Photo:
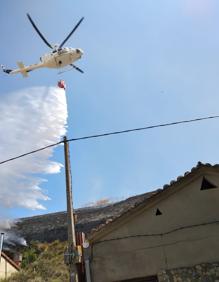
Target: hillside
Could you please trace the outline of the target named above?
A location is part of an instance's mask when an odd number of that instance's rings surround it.
[[[23,218],[19,219],[13,230],[17,234],[18,234],[27,240],[27,242],[33,241],[48,242],[52,242],[56,240],[65,241],[67,240],[67,216],[66,212],[56,212],[58,213],[45,214],[45,215]],[[155,190],[157,191],[150,192],[135,196],[129,198],[125,200],[103,206],[97,207],[90,207],[82,208],[75,210],[76,216],[76,231],[83,232],[89,234],[93,230],[120,216],[120,215],[146,199],[148,199],[152,196],[161,190]]]
[[[17,274],[7,280],[1,280],[5,282],[21,282],[25,281],[30,282],[40,282],[42,281],[61,282],[69,281],[68,276],[68,270],[64,263],[64,252],[66,247],[67,235],[67,216],[66,212],[58,212],[55,213],[19,219],[16,224],[10,232],[12,232],[26,239],[28,244],[26,248],[20,245],[20,249],[23,253],[22,270]],[[76,216],[76,230],[87,234],[104,225],[108,222],[118,217],[125,212],[142,202],[148,199],[161,190],[157,190],[155,191],[131,197],[125,200],[101,206],[88,207],[75,210]],[[20,242],[14,241],[8,244],[4,244],[13,252],[13,246],[18,246]],[[18,240],[19,238],[14,237],[14,239]]]

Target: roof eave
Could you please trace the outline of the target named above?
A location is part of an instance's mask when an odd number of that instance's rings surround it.
[[[180,189],[186,186],[197,178],[203,175],[203,172],[208,170],[212,172],[212,169],[218,173],[219,173],[219,165],[201,164],[203,163],[198,162],[197,166],[193,167],[190,171],[185,173],[183,176],[177,177],[176,181],[171,181],[169,185],[164,185],[162,189],[157,193],[153,195],[136,206],[132,208],[113,220],[102,226],[97,230],[95,230],[88,235],[88,239],[90,243],[94,243],[111,232],[127,222],[137,215],[145,210],[149,209],[155,205],[159,202],[168,197],[172,194],[177,192],[179,188]]]

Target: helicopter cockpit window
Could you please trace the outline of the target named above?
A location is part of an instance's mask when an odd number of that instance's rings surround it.
[[[63,48],[60,52],[59,50],[59,54],[63,54],[68,52],[69,51],[65,49],[67,48]]]

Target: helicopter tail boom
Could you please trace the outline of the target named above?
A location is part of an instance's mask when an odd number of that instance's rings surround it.
[[[30,72],[36,69],[41,68],[46,66],[42,63],[33,64],[28,66],[26,66],[21,62],[17,62],[18,68],[16,69],[8,69],[3,65],[1,65],[1,67],[4,73],[11,74],[9,75],[21,73],[23,76],[24,77],[28,77],[29,72]]]
[[[23,76],[24,77],[28,77],[28,73],[25,66],[22,62],[17,62],[18,68],[19,66],[19,71]]]
[[[16,70],[11,69],[7,69],[4,65],[1,65],[1,67],[4,73],[11,74],[15,74],[20,73],[24,76],[22,77],[28,77],[28,71],[22,62],[18,62],[17,64],[19,68],[20,69],[14,69]]]

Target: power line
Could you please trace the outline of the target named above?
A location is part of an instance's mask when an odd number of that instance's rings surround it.
[[[219,118],[219,115],[214,115],[216,116],[211,116],[198,118],[187,120],[178,121],[174,122],[147,126],[138,128],[122,130],[119,131],[109,132],[104,133],[100,134],[91,135],[75,138],[71,138],[66,140],[66,142],[72,142],[84,140],[97,138],[104,137],[112,135],[122,134],[132,132],[146,130],[162,127],[172,126],[182,124],[195,122],[212,119],[216,119]],[[56,143],[42,147],[38,149],[19,155],[0,162],[0,165],[17,159],[24,157],[28,155],[33,154],[58,145],[64,143],[64,141],[63,140]]]
[[[1,162],[0,161],[0,165],[8,162],[11,161],[21,158],[34,153],[47,149],[51,147],[53,147],[65,142],[61,141],[44,147],[42,147],[38,149],[31,151],[27,153],[22,154],[15,157],[10,158],[10,159],[5,160]]]
[[[129,235],[115,238],[107,239],[98,241],[93,244],[102,244],[100,243],[115,241],[128,239],[132,238],[147,237],[158,237],[168,235],[175,232],[187,229],[191,229],[191,228],[204,226],[216,224],[219,224],[219,220],[216,220],[211,222],[207,222],[196,224],[190,225],[178,227],[163,233],[157,233],[139,234]],[[116,219],[115,220],[116,222]]]
[[[69,142],[74,141],[76,141],[94,138],[104,137],[112,135],[122,134],[131,132],[145,130],[161,127],[171,126],[185,123],[189,123],[194,122],[201,121],[209,119],[214,119],[219,118],[219,116],[217,115],[215,116],[211,116],[199,118],[187,120],[179,121],[168,123],[161,124],[148,126],[144,127],[137,128],[118,131],[105,133],[101,134],[87,136],[76,138],[68,139]]]

